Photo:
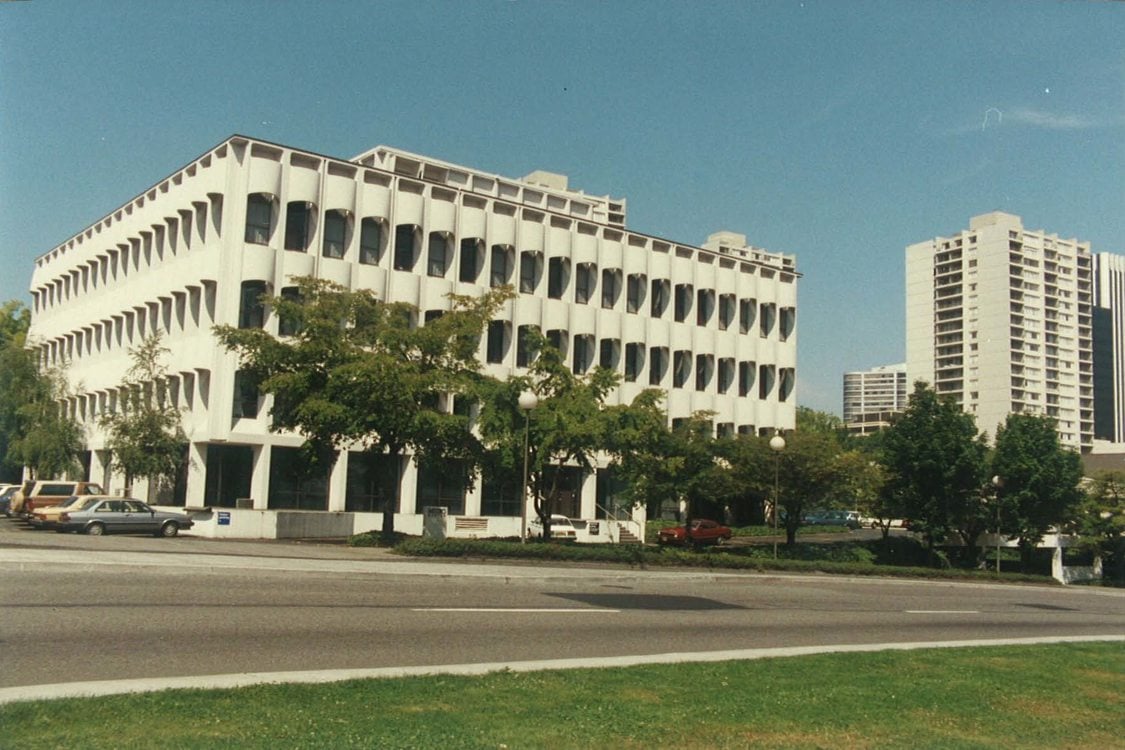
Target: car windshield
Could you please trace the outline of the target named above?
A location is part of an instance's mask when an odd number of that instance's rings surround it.
[[[87,498],[82,500],[81,504],[78,507],[79,510],[86,510],[91,508],[99,502],[100,498]]]

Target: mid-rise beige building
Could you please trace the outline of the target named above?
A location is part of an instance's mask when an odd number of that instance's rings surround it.
[[[978,426],[992,437],[1010,412],[1046,414],[1056,419],[1062,443],[1083,451],[1092,447],[1094,428],[1092,333],[1092,259],[1089,244],[1041,230],[1027,230],[1018,216],[996,211],[971,218],[968,229],[906,247],[906,324],[908,381],[929,381],[938,393],[952,396],[977,419]]]
[[[868,370],[845,373],[843,383],[843,419],[849,431],[856,434],[868,434],[888,426],[893,415],[905,409],[907,400],[906,364],[879,366]]]

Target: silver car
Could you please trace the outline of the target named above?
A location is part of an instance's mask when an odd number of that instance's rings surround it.
[[[60,531],[72,531],[95,535],[110,533],[148,533],[166,537],[174,537],[182,530],[192,528],[193,520],[186,514],[156,510],[139,500],[128,498],[91,498],[74,509],[60,514],[55,528]]]

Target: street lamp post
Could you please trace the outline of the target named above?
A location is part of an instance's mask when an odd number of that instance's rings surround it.
[[[999,492],[1003,485],[1003,481],[999,475],[993,475],[991,482],[995,490],[994,497],[994,501],[996,508],[996,551],[995,568],[998,576],[1000,574],[1001,540],[1001,533],[1000,529],[1001,521],[1001,509],[1000,496]]]
[[[778,518],[779,490],[779,471],[780,453],[786,447],[786,442],[779,431],[775,431],[775,435],[769,440],[769,447],[774,451],[775,457],[775,476],[773,506],[774,547],[773,552],[773,556],[775,560],[777,559],[778,547],[778,535],[779,531]]]
[[[522,485],[520,500],[521,530],[520,540],[521,544],[526,543],[527,535],[527,501],[528,479],[529,447],[529,428],[530,412],[538,406],[538,399],[536,394],[530,391],[523,391],[518,398],[518,406],[524,414],[525,422],[523,449],[523,462]]]

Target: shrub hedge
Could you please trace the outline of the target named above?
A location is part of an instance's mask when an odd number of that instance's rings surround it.
[[[935,579],[998,580],[995,573],[977,570],[959,570],[908,565],[878,564],[879,553],[870,547],[881,542],[797,545],[792,549],[780,548],[778,560],[773,559],[771,546],[751,546],[698,552],[676,548],[655,548],[641,545],[581,544],[570,542],[532,542],[520,544],[518,540],[434,539],[411,537],[397,544],[393,552],[406,556],[472,559],[513,559],[579,563],[605,563],[626,564],[632,567],[672,567],[748,571],[780,571],[868,576],[896,576]],[[1004,573],[998,578],[1006,582],[1052,583],[1050,577]],[[353,538],[348,541],[355,546],[373,546],[366,541]],[[379,537],[376,531],[361,535]]]

